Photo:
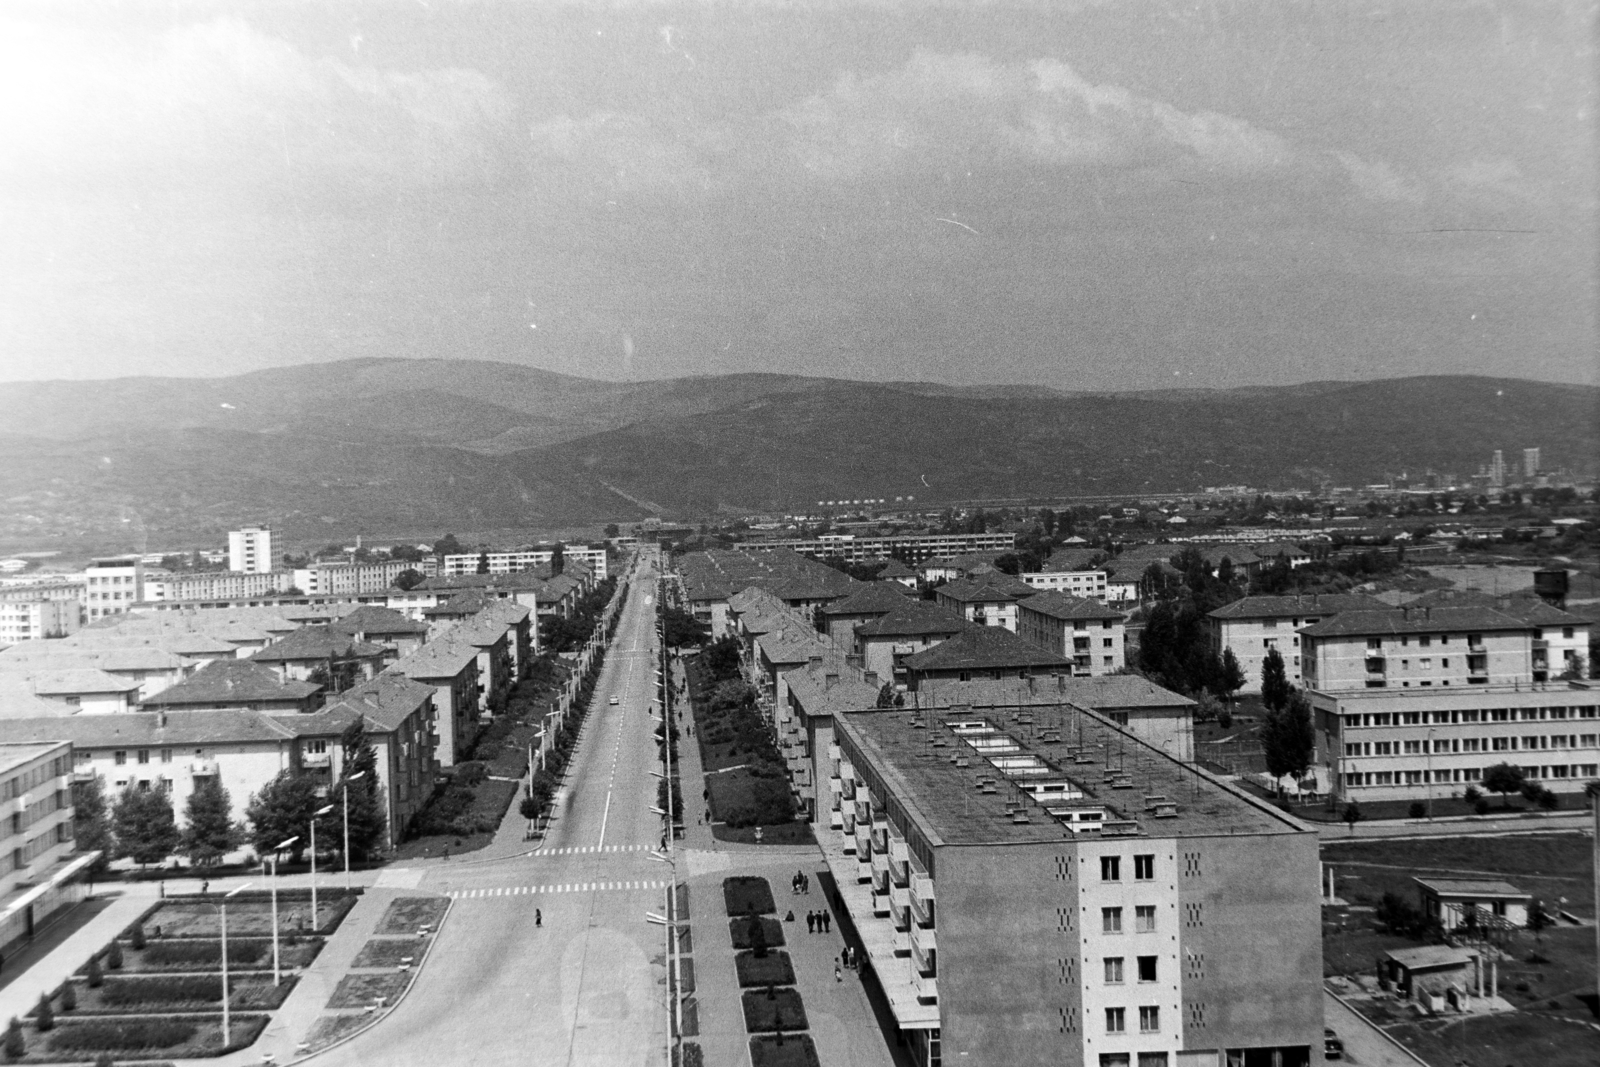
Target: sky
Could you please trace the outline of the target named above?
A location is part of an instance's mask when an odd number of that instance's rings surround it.
[[[435,0],[318,4],[15,0],[0,12],[0,380],[229,375],[275,366],[375,356],[494,359],[614,381],[753,370],[878,380],[1041,384],[1063,389],[1211,387],[1469,373],[1598,384],[1595,4],[1530,0],[1330,0],[902,3]]]

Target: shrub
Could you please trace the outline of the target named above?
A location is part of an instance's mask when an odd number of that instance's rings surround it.
[[[1480,796],[1474,803],[1473,806],[1475,813],[1479,815],[1485,815],[1490,809],[1490,802],[1485,798]]]
[[[1425,817],[1427,813],[1427,808],[1424,802],[1420,801],[1415,801],[1410,804],[1408,809],[1410,818],[1416,819]]]
[[[107,1050],[134,1051],[169,1048],[183,1044],[194,1037],[198,1029],[196,1023],[185,1019],[127,1019],[76,1023],[63,1029],[52,1039],[51,1049],[66,1051],[88,1051]]]
[[[723,883],[726,913],[731,916],[774,913],[776,908],[769,882],[764,878],[757,876],[739,876],[725,879]]]
[[[39,1004],[35,1014],[35,1026],[41,1033],[54,1029],[55,1021],[51,998],[48,993],[41,993]]]
[[[1482,797],[1482,792],[1475,786],[1467,786],[1463,792],[1463,799],[1470,804],[1475,805]]]
[[[102,1052],[96,1056],[94,1063],[94,1067],[114,1067],[114,1063],[112,1058],[109,1053]]]
[[[77,1004],[76,984],[70,980],[64,982],[60,992],[61,1009],[65,1012],[76,1011]]]
[[[1559,795],[1550,790],[1546,789],[1541,791],[1536,801],[1543,810],[1556,810],[1560,804],[1560,800]]]
[[[767,947],[782,946],[785,942],[784,935],[780,923],[774,918],[762,916],[738,918],[730,921],[730,930],[733,946],[737,949],[752,949],[755,936],[754,931],[758,926],[761,932],[760,937]]]
[[[123,967],[124,961],[120,941],[112,940],[106,955],[106,964],[108,969],[119,970]]]
[[[133,925],[130,937],[130,945],[135,950],[142,950],[146,947],[147,941],[142,922],[138,922]]]
[[[99,988],[103,984],[104,978],[98,954],[91,957],[88,963],[86,975],[87,985],[91,988]]]
[[[201,939],[187,940],[164,940],[150,946],[144,956],[146,966],[157,967],[188,964],[198,965],[202,968],[210,966],[220,966],[220,942]],[[253,965],[266,957],[270,950],[269,942],[229,939],[229,967]]]
[[[26,1044],[21,1024],[14,1015],[8,1025],[3,1045],[6,1058],[9,1062],[14,1062],[22,1058],[26,1052]]]

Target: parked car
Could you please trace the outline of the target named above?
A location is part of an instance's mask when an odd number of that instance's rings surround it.
[[[611,696],[608,702],[610,706],[615,706],[619,705],[620,701],[618,696]]]
[[[1325,1060],[1341,1060],[1343,1056],[1344,1046],[1342,1041],[1333,1029],[1324,1027]]]

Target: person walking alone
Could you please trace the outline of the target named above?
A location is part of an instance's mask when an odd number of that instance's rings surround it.
[[[815,933],[817,924],[815,913],[808,911],[806,917],[806,921],[808,929],[808,933]]]
[[[542,911],[536,908],[535,913],[535,922],[536,928],[542,928]]]

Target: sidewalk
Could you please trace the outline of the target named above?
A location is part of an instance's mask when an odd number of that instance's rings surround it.
[[[54,990],[157,900],[157,886],[147,883],[97,889],[94,901],[110,900],[106,906],[57,945],[44,951],[38,959],[28,960],[28,951],[18,952],[5,962],[8,969],[14,966],[24,969],[0,990],[0,1025],[14,1016],[20,1018],[37,1006],[42,993]],[[71,922],[73,917],[69,914],[60,921]],[[48,940],[47,930],[40,940]],[[86,901],[80,908],[93,902]]]

